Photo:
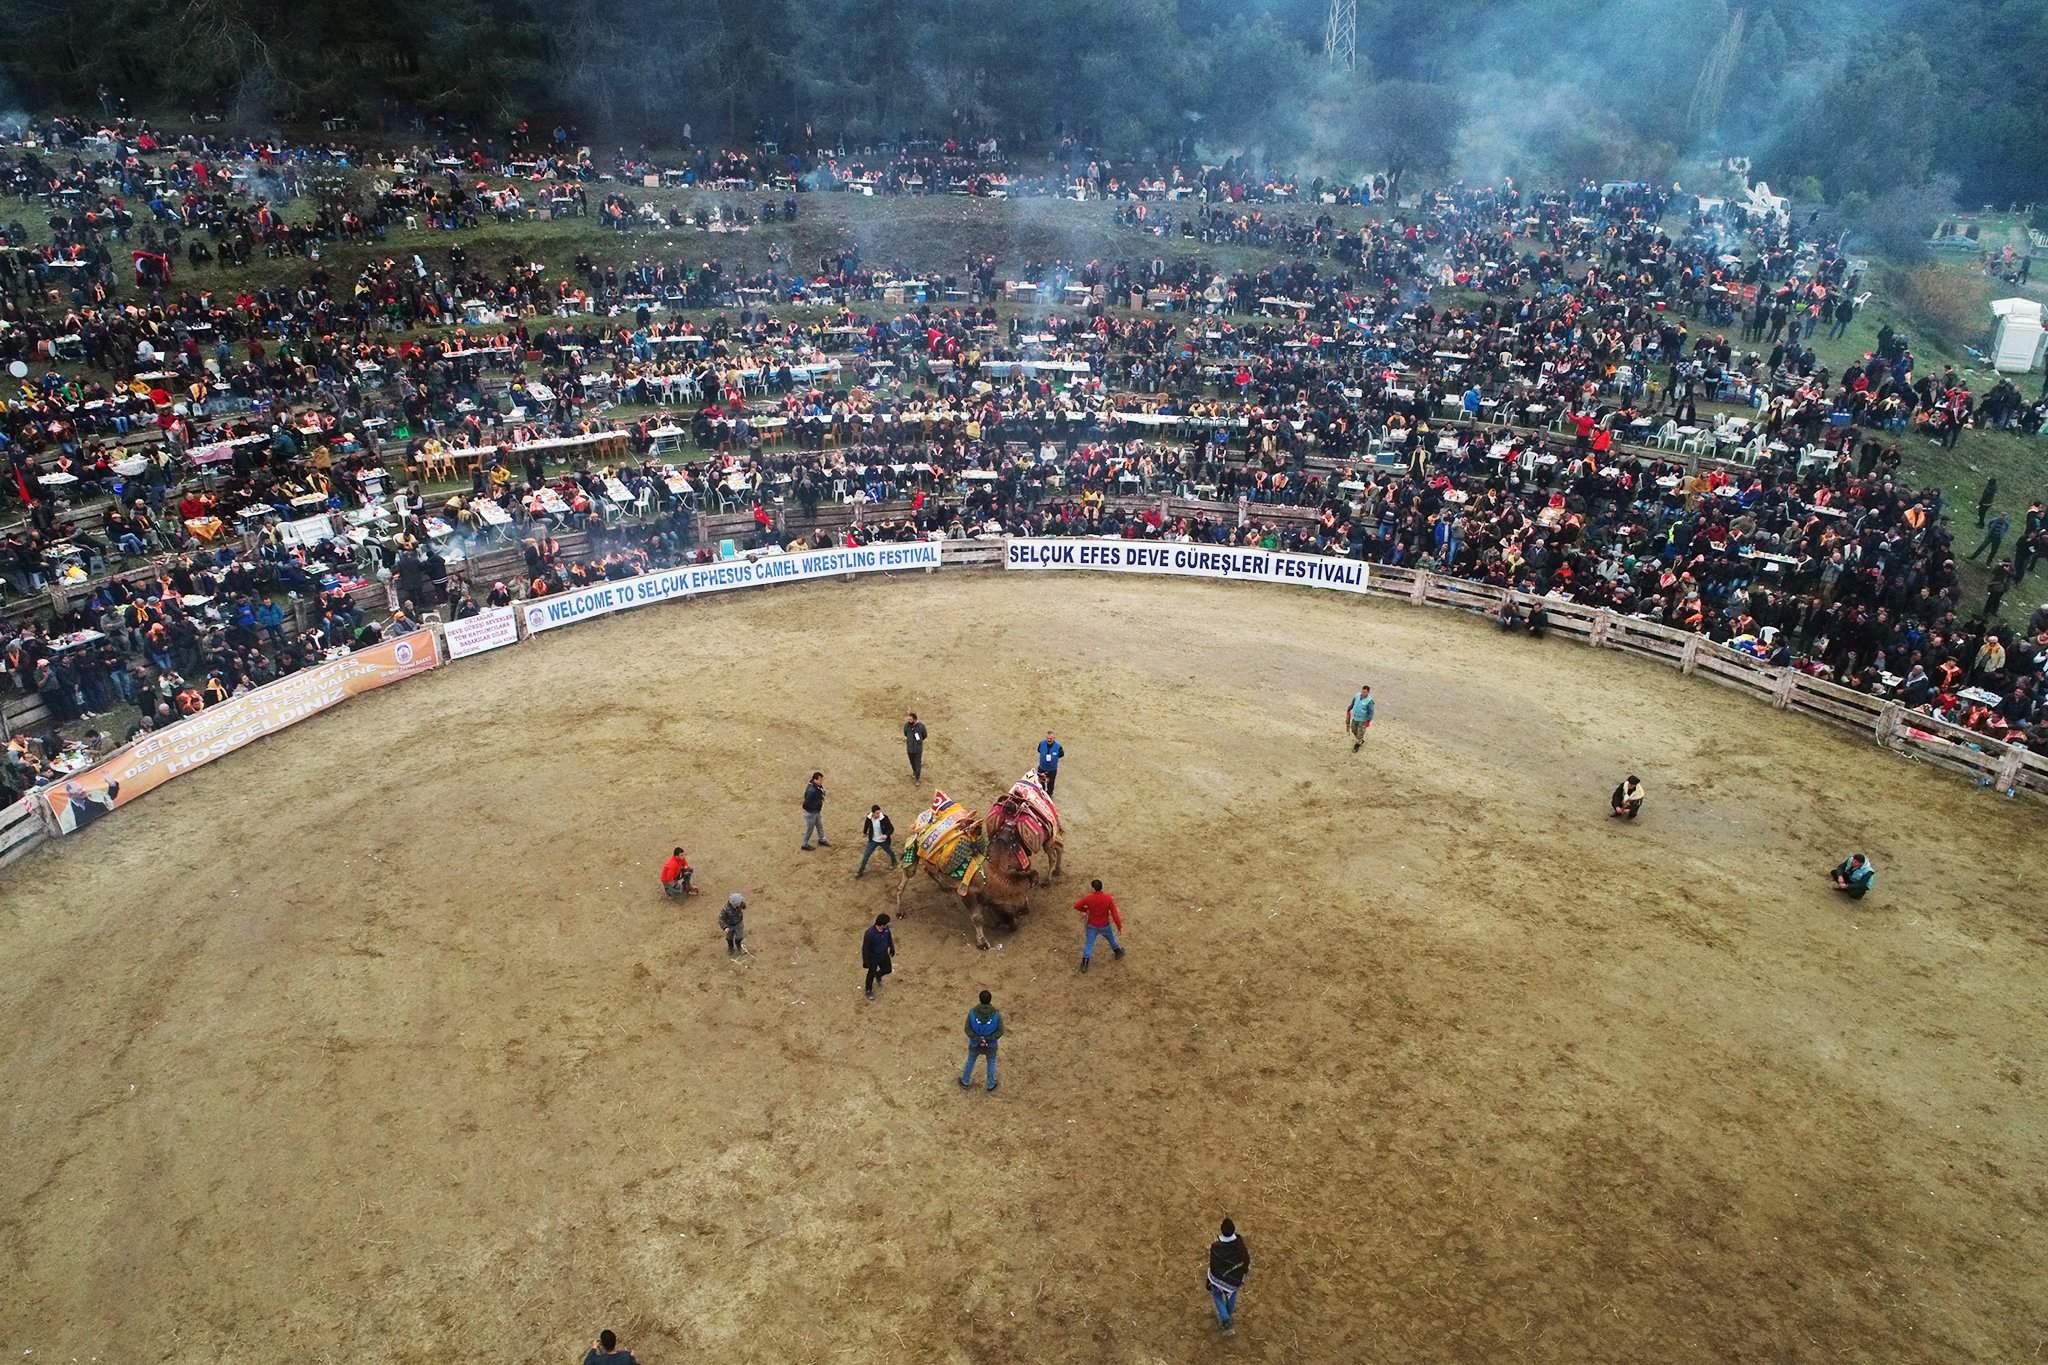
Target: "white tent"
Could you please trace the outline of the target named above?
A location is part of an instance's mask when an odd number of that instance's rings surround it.
[[[1992,363],[1995,370],[2005,373],[2026,373],[2041,367],[2044,351],[2048,349],[2048,326],[2044,326],[2042,305],[2032,299],[2008,298],[1992,301],[1991,308],[1996,318],[1992,342]]]

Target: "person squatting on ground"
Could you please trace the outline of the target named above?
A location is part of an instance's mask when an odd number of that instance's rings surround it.
[[[1120,960],[1126,955],[1117,933],[1122,927],[1119,909],[1113,897],[1106,893],[1100,879],[1090,881],[1091,890],[1073,904],[1073,909],[1085,915],[1085,935],[1079,970],[1084,973],[1089,970],[1094,945],[1098,937],[1107,937],[1115,959]]]
[[[1830,870],[1829,877],[1834,888],[1854,899],[1862,899],[1874,885],[1875,867],[1862,853],[1855,853]]]
[[[693,886],[693,871],[682,847],[677,846],[663,865],[660,874],[660,881],[666,895],[670,897],[698,894],[700,889]]]
[[[881,913],[864,933],[861,946],[861,959],[865,972],[864,995],[871,1002],[882,979],[893,972],[893,958],[896,951],[889,913]]]
[[[914,781],[921,780],[923,748],[929,731],[914,712],[909,712],[903,727],[903,734],[911,775]]]
[[[1369,685],[1362,685],[1350,702],[1346,712],[1348,729],[1353,741],[1353,754],[1361,751],[1366,731],[1371,728],[1376,708]]]
[[[724,932],[729,956],[737,956],[744,952],[744,913],[748,903],[743,894],[736,891],[730,893],[717,921]]]
[[[872,806],[864,821],[865,847],[855,874],[857,879],[864,875],[865,869],[874,853],[879,850],[888,854],[887,861],[893,864],[896,857],[891,841],[893,833],[893,823],[877,804]]]
[[[802,797],[802,807],[805,819],[801,851],[809,851],[813,846],[813,837],[819,846],[830,847],[830,841],[825,836],[822,824],[822,810],[826,795],[822,772],[812,772]]]
[[[1222,1220],[1219,1235],[1210,1248],[1206,1282],[1222,1333],[1229,1334],[1234,1331],[1234,1315],[1238,1298],[1252,1264],[1247,1245],[1237,1233],[1233,1221],[1227,1217]]]
[[[1646,796],[1645,790],[1636,775],[1631,774],[1615,788],[1611,796],[1611,816],[1633,820],[1639,816]]]
[[[1041,784],[1048,796],[1053,795],[1060,763],[1065,753],[1052,731],[1048,731],[1045,738],[1037,747],[1037,773]]]
[[[965,1023],[967,1042],[966,1062],[959,1080],[961,1088],[970,1088],[977,1058],[986,1058],[987,1091],[992,1093],[998,1088],[997,1065],[997,1050],[1004,1028],[1001,1014],[993,1007],[991,992],[984,990],[979,993],[978,1003],[970,1010]]]

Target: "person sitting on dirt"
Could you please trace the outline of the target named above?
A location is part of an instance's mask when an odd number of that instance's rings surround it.
[[[1522,628],[1523,621],[1513,596],[1511,594],[1504,598],[1496,619],[1499,629],[1504,632],[1515,632]]]
[[[1617,786],[1611,796],[1611,816],[1633,820],[1639,816],[1646,797],[1646,793],[1638,777],[1632,774],[1626,777],[1623,783]]]
[[[1833,868],[1829,874],[1833,887],[1854,899],[1862,899],[1874,885],[1875,867],[1862,853],[1854,853],[1847,859]]]
[[[692,884],[693,872],[682,847],[674,847],[672,854],[665,862],[660,873],[660,880],[666,895],[670,897],[699,894],[701,890]]]

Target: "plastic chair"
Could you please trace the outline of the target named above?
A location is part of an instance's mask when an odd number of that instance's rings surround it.
[[[735,542],[729,538],[720,540],[718,548],[718,557],[722,560],[730,560],[738,557]]]

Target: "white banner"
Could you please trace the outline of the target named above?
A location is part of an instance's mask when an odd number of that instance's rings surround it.
[[[1004,567],[1010,570],[1081,570],[1152,574],[1277,583],[1363,593],[1368,587],[1368,566],[1362,561],[1253,548],[1103,539],[1012,538],[1008,543]]]
[[[450,659],[460,659],[514,643],[518,637],[517,613],[513,607],[486,608],[477,615],[448,622],[443,628]]]
[[[849,548],[770,554],[751,560],[742,558],[682,567],[603,584],[525,603],[522,610],[529,636],[613,612],[664,601],[736,589],[851,574],[939,568],[939,544],[927,540]]]

